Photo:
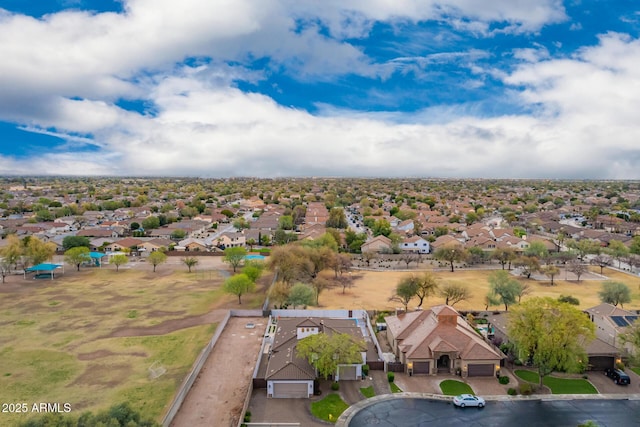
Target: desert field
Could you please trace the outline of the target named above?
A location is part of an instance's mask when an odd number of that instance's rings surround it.
[[[0,401],[10,403],[60,402],[70,404],[74,415],[88,410],[97,411],[120,402],[128,401],[143,414],[159,420],[198,354],[210,339],[225,312],[219,308],[237,307],[237,297],[222,292],[221,285],[225,274],[206,266],[191,273],[173,259],[174,265],[161,265],[155,273],[146,265],[129,265],[117,272],[111,267],[102,268],[70,269],[53,280],[35,280],[30,277],[11,276],[0,287],[0,348],[2,386],[0,390]],[[12,425],[26,420],[29,415],[0,413],[0,425]],[[242,309],[260,305],[263,292],[243,297]],[[154,379],[150,368],[165,373]]]
[[[321,293],[319,301],[321,309],[337,309],[360,308],[376,310],[391,310],[401,307],[400,303],[388,301],[401,277],[420,272],[416,270],[411,272],[395,271],[352,271],[354,285],[343,293],[341,288],[332,288]],[[522,300],[535,296],[549,296],[555,298],[563,294],[573,296],[579,299],[581,308],[587,308],[601,303],[598,294],[605,279],[623,282],[632,290],[632,302],[624,308],[640,307],[640,277],[605,268],[602,278],[599,274],[600,268],[591,268],[589,278],[578,282],[574,280],[564,280],[565,275],[564,271],[555,278],[553,287],[548,279],[540,280],[518,278],[518,280],[531,286],[531,293]],[[471,290],[472,298],[458,303],[453,307],[463,310],[475,310],[484,309],[484,298],[489,288],[488,277],[491,270],[465,270],[459,269],[452,273],[448,271],[434,271],[440,283],[456,283],[465,285]],[[437,296],[426,299],[422,307],[426,307],[444,303],[444,298]],[[416,307],[418,299],[413,299],[409,305],[409,310]],[[503,305],[489,308],[504,309]]]

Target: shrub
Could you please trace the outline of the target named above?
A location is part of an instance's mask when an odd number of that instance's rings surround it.
[[[570,295],[561,295],[558,297],[558,301],[567,303],[573,305],[578,305],[580,304],[579,299],[576,298]]]
[[[625,367],[624,363],[620,362],[617,362],[615,366],[616,366],[616,369],[623,370],[624,372]]]
[[[529,395],[531,395],[533,390],[531,384],[527,383],[521,383],[519,387],[520,391],[519,389],[520,394],[528,396]]]
[[[500,376],[499,379],[499,383],[505,385],[509,383],[510,379],[508,376]]]
[[[518,366],[522,366],[523,364],[523,363],[520,359],[516,359],[514,362],[515,365]]]
[[[340,386],[338,382],[333,382],[331,385],[331,389],[334,391],[340,390],[339,389]]]
[[[507,390],[507,394],[511,396],[517,395],[517,390],[514,388],[510,388]]]
[[[395,376],[393,372],[389,372],[388,374],[387,372],[387,378],[389,383],[393,383],[395,378]]]
[[[362,375],[364,376],[368,376],[369,370],[369,366],[365,364],[365,365],[362,366]]]

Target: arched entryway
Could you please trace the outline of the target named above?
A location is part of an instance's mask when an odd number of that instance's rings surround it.
[[[437,363],[437,369],[438,373],[448,373],[450,372],[451,364],[451,360],[449,355],[447,354],[443,354],[438,358]]]

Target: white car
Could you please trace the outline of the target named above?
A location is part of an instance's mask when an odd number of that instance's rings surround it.
[[[482,409],[485,405],[485,401],[483,398],[469,394],[462,394],[454,397],[453,401],[454,405],[461,407],[461,408],[474,406]]]

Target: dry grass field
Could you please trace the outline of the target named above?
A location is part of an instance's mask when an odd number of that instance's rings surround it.
[[[196,357],[213,334],[217,322],[225,313],[214,309],[237,307],[237,297],[221,292],[222,276],[216,271],[189,274],[183,266],[161,265],[154,274],[147,265],[123,267],[118,273],[112,268],[69,271],[52,281],[11,276],[0,288],[0,375],[2,382],[0,389],[0,403],[70,402],[74,415],[87,410],[95,411],[126,401],[146,415],[159,419]],[[0,425],[13,425],[27,419],[27,415],[0,413]],[[151,379],[149,368],[153,363],[167,370],[160,378]],[[262,295],[247,295],[243,308],[261,303]]]
[[[382,310],[391,310],[401,306],[395,302],[390,302],[389,298],[393,293],[397,284],[401,278],[415,272],[389,271],[352,271],[354,285],[343,294],[341,288],[335,288],[327,290],[321,293],[319,302],[320,308],[329,309],[337,309],[360,308]],[[573,280],[565,281],[563,272],[554,279],[554,286],[550,286],[550,280],[541,281],[530,279],[518,278],[518,280],[531,285],[531,294],[523,299],[533,296],[548,296],[556,298],[562,294],[571,295],[579,299],[581,308],[587,308],[601,303],[598,296],[603,281],[598,274],[592,274],[589,280],[582,279],[579,283]],[[469,310],[475,310],[484,309],[484,297],[489,290],[488,277],[491,271],[483,270],[457,270],[453,273],[446,271],[438,271],[434,273],[441,283],[458,283],[469,287],[472,293],[472,299],[455,304],[456,309]],[[607,279],[623,282],[630,287],[632,294],[632,301],[629,307],[640,307],[640,277],[634,276],[609,269],[605,269],[603,274]],[[444,303],[444,299],[438,296],[428,298],[423,304],[423,308]],[[415,307],[418,299],[413,299],[409,306],[410,309]],[[599,273],[599,268],[591,268],[591,272]],[[501,310],[505,307],[493,307]]]

